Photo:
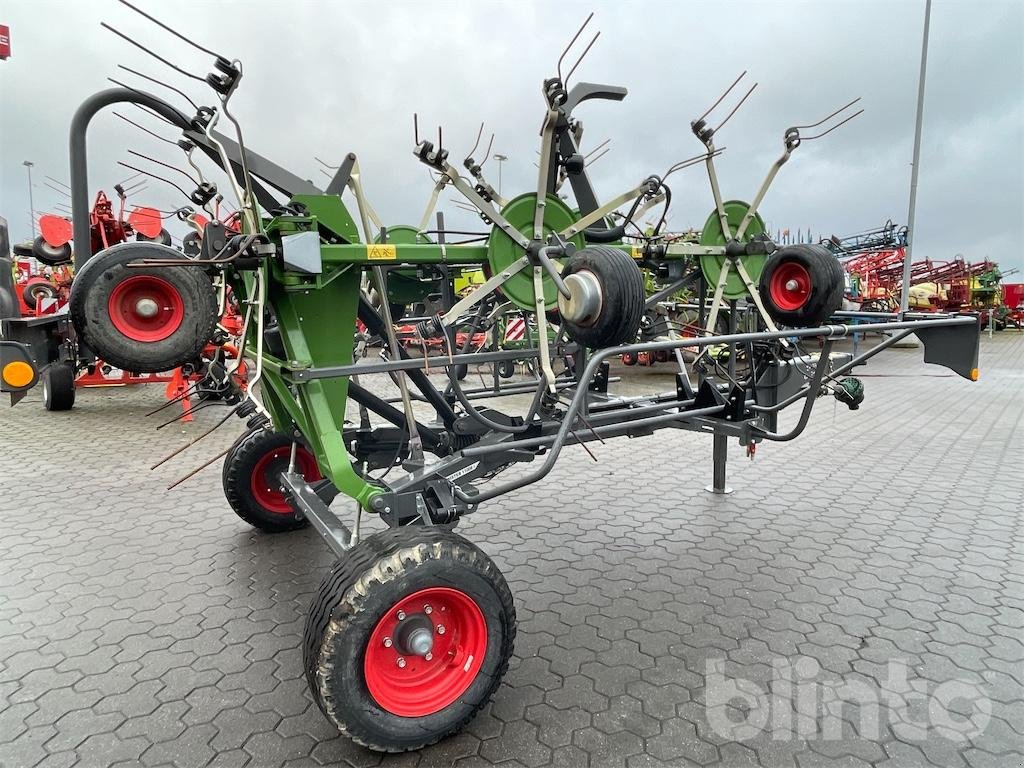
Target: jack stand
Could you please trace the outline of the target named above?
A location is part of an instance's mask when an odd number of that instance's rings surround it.
[[[726,471],[727,457],[728,435],[716,433],[713,436],[713,483],[705,488],[705,492],[721,495],[731,494],[734,490],[726,486]]]

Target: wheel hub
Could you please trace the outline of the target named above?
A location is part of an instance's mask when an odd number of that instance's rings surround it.
[[[405,717],[421,717],[440,711],[460,698],[474,681],[483,663],[488,643],[487,623],[480,608],[472,597],[462,591],[446,587],[434,587],[421,590],[403,598],[385,612],[370,635],[364,657],[364,674],[368,691],[379,706],[390,713]]]
[[[126,278],[116,285],[110,295],[108,303],[108,313],[112,324],[122,334],[133,341],[151,343],[165,340],[176,332],[185,319],[185,305],[182,296],[174,285],[158,276],[140,275]]]
[[[594,274],[587,270],[581,270],[566,277],[563,281],[572,295],[568,299],[559,293],[558,300],[559,311],[563,318],[577,325],[591,325],[599,315],[603,305],[603,293],[600,282]]]
[[[149,318],[156,316],[160,308],[156,301],[151,298],[146,297],[141,299],[136,303],[135,310],[140,317]]]

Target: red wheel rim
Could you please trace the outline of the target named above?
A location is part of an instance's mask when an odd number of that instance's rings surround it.
[[[293,514],[294,512],[285,495],[280,489],[279,475],[287,469],[290,459],[291,445],[283,445],[269,451],[258,460],[253,470],[250,480],[250,488],[254,498],[262,507],[275,514]],[[322,478],[314,457],[307,449],[300,445],[296,452],[296,468],[307,481],[314,481]]]
[[[769,290],[773,303],[782,310],[798,310],[807,302],[811,287],[811,280],[808,271],[801,263],[790,261],[779,265],[772,274],[769,285]]]
[[[364,675],[369,692],[378,705],[390,713],[405,717],[423,717],[439,711],[456,701],[470,686],[480,671],[487,648],[487,625],[481,609],[473,598],[458,590],[445,587],[435,587],[421,590],[403,599],[391,607],[379,621],[370,637],[364,660]],[[408,648],[414,633],[429,633],[431,644],[429,654],[416,654]]]
[[[162,278],[146,275],[139,275],[122,280],[112,291],[108,303],[108,313],[115,328],[127,338],[141,342],[156,342],[169,338],[181,325],[184,318],[184,302],[177,288]]]

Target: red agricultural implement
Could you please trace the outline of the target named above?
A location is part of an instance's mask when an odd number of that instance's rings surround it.
[[[229,342],[240,335],[242,324],[233,299],[227,295],[219,325],[218,338],[205,346],[197,361],[167,371],[138,373],[94,357],[75,363],[68,354],[42,372],[44,403],[47,410],[67,410],[73,407],[77,388],[164,384],[166,397],[182,404],[184,421],[191,421],[192,399],[217,396],[222,387],[214,385],[208,374],[210,366],[237,358],[237,347]],[[66,315],[74,274],[72,267],[72,223],[67,218],[45,213],[39,220],[40,235],[30,244],[15,245],[14,252],[19,257],[13,291],[19,317],[40,320]],[[120,185],[115,185],[120,204],[116,213],[109,197],[102,191],[98,192],[89,216],[90,247],[94,253],[134,239],[170,245],[171,237],[163,226],[161,213],[153,208],[136,206],[125,216],[127,196]],[[140,314],[139,306],[149,307],[154,296],[153,285],[128,280],[110,300],[109,307],[113,321],[126,335],[140,343],[150,342],[165,332],[164,315],[175,313],[174,302],[162,302],[155,315]],[[191,225],[197,238],[201,237],[210,220],[183,208],[177,217]],[[232,374],[237,386],[246,387],[247,366],[240,361]],[[228,231],[238,231],[235,219],[229,214],[221,224]],[[39,271],[34,270],[31,258],[45,266]],[[57,338],[62,335],[59,329],[67,321],[58,319]]]

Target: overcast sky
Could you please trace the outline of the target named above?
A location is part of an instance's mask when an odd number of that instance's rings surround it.
[[[445,143],[458,160],[470,149],[481,119],[497,134],[493,151],[506,154],[502,191],[508,196],[535,186],[534,157],[542,114],[541,81],[552,75],[559,52],[591,9],[597,12],[589,29],[603,33],[573,79],[627,86],[625,102],[589,102],[575,112],[585,123],[584,149],[610,138],[612,150],[591,169],[599,195],[607,199],[701,149],[688,126],[744,68],[759,87],[716,140],[728,149],[717,165],[725,197],[750,199],[780,150],[785,127],[814,121],[859,95],[867,112],[825,139],[799,147],[761,207],[771,228],[811,228],[816,235],[843,235],[906,219],[924,2],[615,2],[559,3],[493,2],[161,2],[135,0],[164,21],[245,64],[245,78],[233,102],[250,147],[308,179],[326,184],[313,155],[335,163],[351,150],[359,156],[368,196],[387,224],[417,223],[432,186],[426,168],[413,158],[412,112],[419,112],[422,130],[443,124]],[[936,1],[933,6],[915,258],[994,258],[1005,268],[1024,266],[1024,2]],[[104,19],[192,71],[205,74],[211,59],[149,24],[115,0],[3,0],[0,22],[11,27],[13,56],[0,64],[0,213],[10,221],[14,241],[28,236],[30,227],[25,159],[33,161],[36,212],[51,211],[66,198],[46,185],[44,174],[68,183],[67,130],[73,110],[87,95],[108,86],[108,75],[142,84],[116,67],[120,63],[168,80],[208,104],[210,91],[168,69],[99,26]],[[130,148],[179,164],[181,154],[123,123],[108,110],[95,120],[89,138],[92,190],[105,189],[132,173],[117,165]],[[673,176],[672,228],[701,225],[713,206],[706,177],[697,167]],[[163,209],[187,202],[168,186],[154,180],[137,200]],[[171,129],[130,107],[123,108],[132,118],[169,137]],[[451,204],[448,194],[441,203],[451,222],[470,224]],[[494,161],[484,168],[497,186]]]

